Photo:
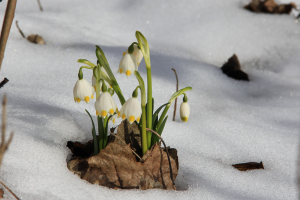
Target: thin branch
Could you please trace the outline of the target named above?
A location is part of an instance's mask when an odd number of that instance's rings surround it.
[[[157,135],[160,139],[165,147],[165,148],[167,155],[169,163],[170,172],[170,176],[173,184],[174,189],[176,190],[175,183],[173,177],[172,168],[171,164],[170,157],[168,150],[168,148],[167,148],[165,143],[159,134],[153,130],[148,128],[146,128],[146,131],[149,131]]]
[[[6,123],[6,107],[7,99],[5,94],[3,98],[3,104],[2,102],[3,107],[2,112],[2,131],[1,136],[0,153],[0,167],[2,163],[3,156],[9,145],[12,139],[13,135],[13,133],[11,133],[10,137],[7,143],[5,143],[5,139]]]
[[[40,0],[36,0],[38,1],[38,6],[39,4],[40,11],[43,11],[43,9],[41,5]]]
[[[175,121],[176,112],[177,104],[177,97],[175,100],[174,108],[173,121]],[[177,83],[176,88],[176,92],[178,92],[179,82],[178,81],[178,77],[175,69],[173,68],[171,69],[174,71],[176,78]]]
[[[17,28],[22,36],[24,37],[22,38],[26,38],[24,34],[21,29],[20,29],[18,25],[18,21],[16,21],[16,24]]]
[[[1,180],[0,183],[1,184],[14,196],[17,200],[21,200],[7,187]]]
[[[3,78],[5,79],[0,83],[0,88],[2,88],[9,80],[7,78]]]
[[[16,5],[17,0],[8,0],[7,3],[6,11],[5,12],[5,16],[3,22],[1,33],[0,44],[0,70],[4,56],[5,49],[7,41],[11,27],[14,16]]]

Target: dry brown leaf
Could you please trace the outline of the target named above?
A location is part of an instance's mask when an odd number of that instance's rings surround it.
[[[227,76],[237,80],[242,80],[249,81],[248,75],[243,71],[242,72],[241,67],[237,56],[234,54],[233,56],[229,58],[227,62],[221,67],[222,72],[227,75]]]
[[[264,169],[263,162],[261,161],[260,163],[254,162],[242,163],[231,165],[240,171],[244,171],[258,169]]]
[[[282,4],[278,5],[274,0],[252,0],[248,5],[244,6],[244,8],[253,12],[262,13],[287,14],[289,14],[293,8],[296,9],[297,9],[296,3],[292,2],[288,4]]]
[[[29,41],[36,44],[43,44],[41,45],[45,44],[45,43],[44,39],[40,36],[36,34],[32,34],[28,36],[27,39]]]
[[[105,149],[101,150],[99,154],[88,158],[80,158],[74,154],[72,157],[76,159],[71,160],[67,163],[68,169],[78,175],[83,179],[93,184],[97,184],[111,188],[118,189],[143,189],[141,190],[157,188],[171,190],[176,189],[172,182],[169,163],[167,153],[160,148],[160,144],[154,145],[151,150],[149,150],[143,158],[145,162],[139,162],[136,157],[132,152],[132,147],[139,148],[140,142],[140,137],[138,136],[139,130],[136,124],[131,125],[124,120],[118,127],[118,137],[111,137]],[[177,150],[169,149],[172,170],[172,174],[174,181],[178,173],[178,163]],[[86,149],[82,146],[93,144],[92,140],[87,143],[82,145],[76,145],[81,149]],[[91,149],[88,154],[94,152]],[[126,140],[127,145],[123,144]],[[125,140],[122,142],[119,140]]]

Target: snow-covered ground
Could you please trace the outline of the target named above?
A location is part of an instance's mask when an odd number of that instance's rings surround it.
[[[251,199],[276,200],[297,199],[298,192],[296,178],[299,134],[300,58],[300,22],[296,23],[292,15],[273,15],[252,13],[242,8],[249,0],[233,0],[163,1],[113,0],[109,1],[55,0],[41,1],[44,11],[40,12],[36,0],[24,1],[18,0],[15,17],[26,36],[30,34],[40,34],[45,40],[47,45],[35,45],[22,38],[15,25],[12,26],[0,75],[0,80],[6,77],[10,80],[0,91],[0,100],[6,93],[8,97],[8,133],[13,130],[15,134],[9,149],[5,155],[0,172],[1,180],[22,199],[30,200],[51,199],[154,199]],[[92,185],[70,172],[66,166],[66,159],[70,153],[66,146],[68,140],[86,141],[91,139],[91,123],[84,109],[94,113],[94,102],[74,104],[72,92],[80,65],[76,62],[81,57],[96,63],[95,44],[99,45],[104,51],[113,71],[117,71],[122,54],[135,39],[135,30],[141,31],[146,37],[150,45],[153,83],[153,93],[156,108],[167,101],[175,90],[175,77],[171,67],[177,70],[180,88],[190,86],[194,89],[187,93],[191,110],[191,114],[188,123],[181,122],[178,111],[175,123],[169,118],[162,136],[168,145],[176,147],[179,153],[180,170],[176,182],[178,191],[149,190],[114,190],[96,185]],[[250,82],[238,81],[229,78],[223,74],[219,68],[234,52],[239,57],[243,70],[249,74]],[[117,78],[125,98],[129,98],[133,90],[138,84],[134,76],[127,77],[123,74],[116,74]],[[241,172],[230,166],[237,163],[263,161],[265,169]],[[0,2],[0,20],[2,23],[7,0]],[[143,61],[138,70],[146,80],[145,65]],[[84,70],[84,78],[91,81],[91,71]],[[14,198],[5,190],[6,199]],[[167,114],[172,118],[173,105]],[[300,0],[294,1],[300,6]]]

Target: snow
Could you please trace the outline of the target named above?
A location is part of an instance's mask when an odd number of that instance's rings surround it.
[[[300,24],[295,21],[293,15],[278,15],[254,14],[241,8],[250,1],[245,0],[209,1],[164,1],[154,0],[150,1],[116,0],[110,1],[52,0],[41,1],[44,11],[40,12],[36,1],[18,1],[15,18],[26,36],[30,34],[39,34],[45,39],[46,45],[35,45],[22,38],[13,22],[0,75],[0,81],[6,76],[10,81],[1,89],[0,100],[6,93],[8,97],[8,121],[7,134],[14,130],[14,138],[4,158],[0,173],[1,180],[21,199],[102,199],[106,197],[112,199],[279,199],[298,199],[298,189],[296,178],[299,133],[300,59]],[[148,190],[114,190],[96,185],[92,185],[70,172],[66,166],[66,160],[70,153],[66,146],[67,141],[86,141],[92,138],[90,120],[84,109],[94,113],[94,102],[74,104],[72,92],[80,65],[76,62],[80,57],[95,62],[95,44],[99,45],[104,51],[113,71],[117,71],[122,54],[135,39],[135,30],[141,31],[146,37],[150,45],[153,85],[153,93],[156,108],[167,101],[176,89],[175,77],[171,68],[175,68],[178,74],[180,88],[191,86],[194,90],[187,92],[191,111],[189,122],[181,123],[178,110],[175,122],[171,120],[173,113],[173,105],[168,111],[169,118],[162,136],[168,145],[178,149],[180,168],[176,183],[178,191]],[[243,70],[249,74],[250,82],[236,81],[225,76],[219,68],[235,53],[239,57]],[[124,95],[127,100],[138,83],[134,76],[127,77],[123,74],[115,74]],[[265,169],[241,172],[230,166],[237,163],[263,161]],[[1,1],[0,6],[0,20],[2,22],[7,1]],[[146,81],[145,65],[143,60],[138,70]],[[91,71],[83,70],[84,78],[91,82]],[[4,196],[8,199],[14,199],[6,190]],[[178,108],[182,100],[181,96],[178,100]],[[300,0],[294,0],[299,6]]]

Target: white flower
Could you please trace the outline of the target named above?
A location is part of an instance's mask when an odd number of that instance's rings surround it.
[[[138,99],[134,97],[132,97],[126,101],[121,109],[120,114],[123,120],[127,118],[131,125],[135,120],[138,122],[140,121],[140,119],[142,112],[141,105]]]
[[[130,54],[126,53],[121,60],[119,65],[119,69],[118,71],[119,73],[123,73],[123,72],[128,76],[130,76],[133,72],[138,70],[138,67],[136,59],[134,55],[132,54]]]
[[[143,58],[143,55],[141,50],[139,49],[137,45],[134,45],[134,50],[132,54],[135,56],[137,63],[138,66]],[[123,56],[128,53],[128,50],[126,50],[123,54]]]
[[[110,93],[106,92],[104,92],[100,94],[95,103],[96,115],[101,115],[101,117],[106,117],[108,115],[113,115],[116,111],[118,114],[118,110],[115,102],[111,96]]]
[[[110,120],[112,120],[113,124],[115,124],[115,120],[118,116],[118,114],[114,114],[111,118]]]
[[[187,102],[183,102],[180,107],[180,116],[182,121],[187,122],[189,117],[190,112],[190,108]]]
[[[92,85],[96,91],[96,77],[95,79],[94,75],[92,75]],[[101,68],[101,73],[104,73],[107,77],[108,75],[104,68],[102,66]],[[102,91],[102,80],[100,83],[100,91]],[[108,83],[108,82],[105,81],[106,86],[110,86],[112,88]]]
[[[91,84],[84,79],[79,79],[76,83],[73,90],[74,101],[79,103],[82,100],[87,101],[85,102],[89,103],[90,98],[94,99],[93,93],[94,95],[95,91]]]

